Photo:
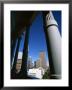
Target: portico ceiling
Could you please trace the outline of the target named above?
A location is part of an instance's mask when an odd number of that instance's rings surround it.
[[[11,11],[11,32],[12,38],[15,38],[16,37],[25,30],[27,29],[24,29],[26,26],[31,25],[31,24],[35,17],[37,12],[35,11]]]

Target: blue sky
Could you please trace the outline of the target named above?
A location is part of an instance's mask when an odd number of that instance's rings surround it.
[[[33,61],[36,61],[39,57],[39,55],[40,51],[44,51],[45,52],[46,60],[48,60],[48,55],[46,43],[45,36],[43,29],[43,21],[42,14],[40,11],[39,13],[33,22],[30,28],[29,42],[29,51],[28,55],[31,56]],[[61,35],[61,11],[53,11],[54,18],[55,18],[58,23],[59,27],[59,31]],[[20,45],[19,51],[22,51],[23,49],[24,36],[21,37],[23,37]]]

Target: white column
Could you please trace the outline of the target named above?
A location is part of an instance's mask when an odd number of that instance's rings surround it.
[[[50,47],[52,59],[52,61],[54,68],[55,73],[52,74],[52,76],[56,76],[58,78],[62,77],[61,76],[61,37],[58,29],[58,25],[55,19],[54,18],[54,17],[51,11],[46,15],[46,23],[48,38]]]

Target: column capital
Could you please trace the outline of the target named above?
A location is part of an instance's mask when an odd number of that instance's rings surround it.
[[[50,26],[57,26],[58,28],[58,24],[54,17],[52,12],[50,10],[49,12],[46,16],[45,18],[46,20],[46,27],[48,28]]]

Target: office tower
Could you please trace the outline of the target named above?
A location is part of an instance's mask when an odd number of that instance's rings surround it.
[[[40,52],[39,58],[40,56],[40,67],[43,67],[45,69],[47,67],[46,62],[45,56],[45,52],[41,51],[43,52]]]
[[[34,68],[36,68],[36,61],[34,61]]]
[[[39,58],[36,62],[35,60],[35,64],[34,62],[36,68],[42,67],[42,68],[46,69],[47,67],[45,56],[45,51],[44,53],[43,51],[39,53]]]
[[[36,68],[39,68],[40,66],[40,60],[39,58],[36,62]]]
[[[29,69],[33,68],[32,58],[30,56],[27,61],[27,69]]]

